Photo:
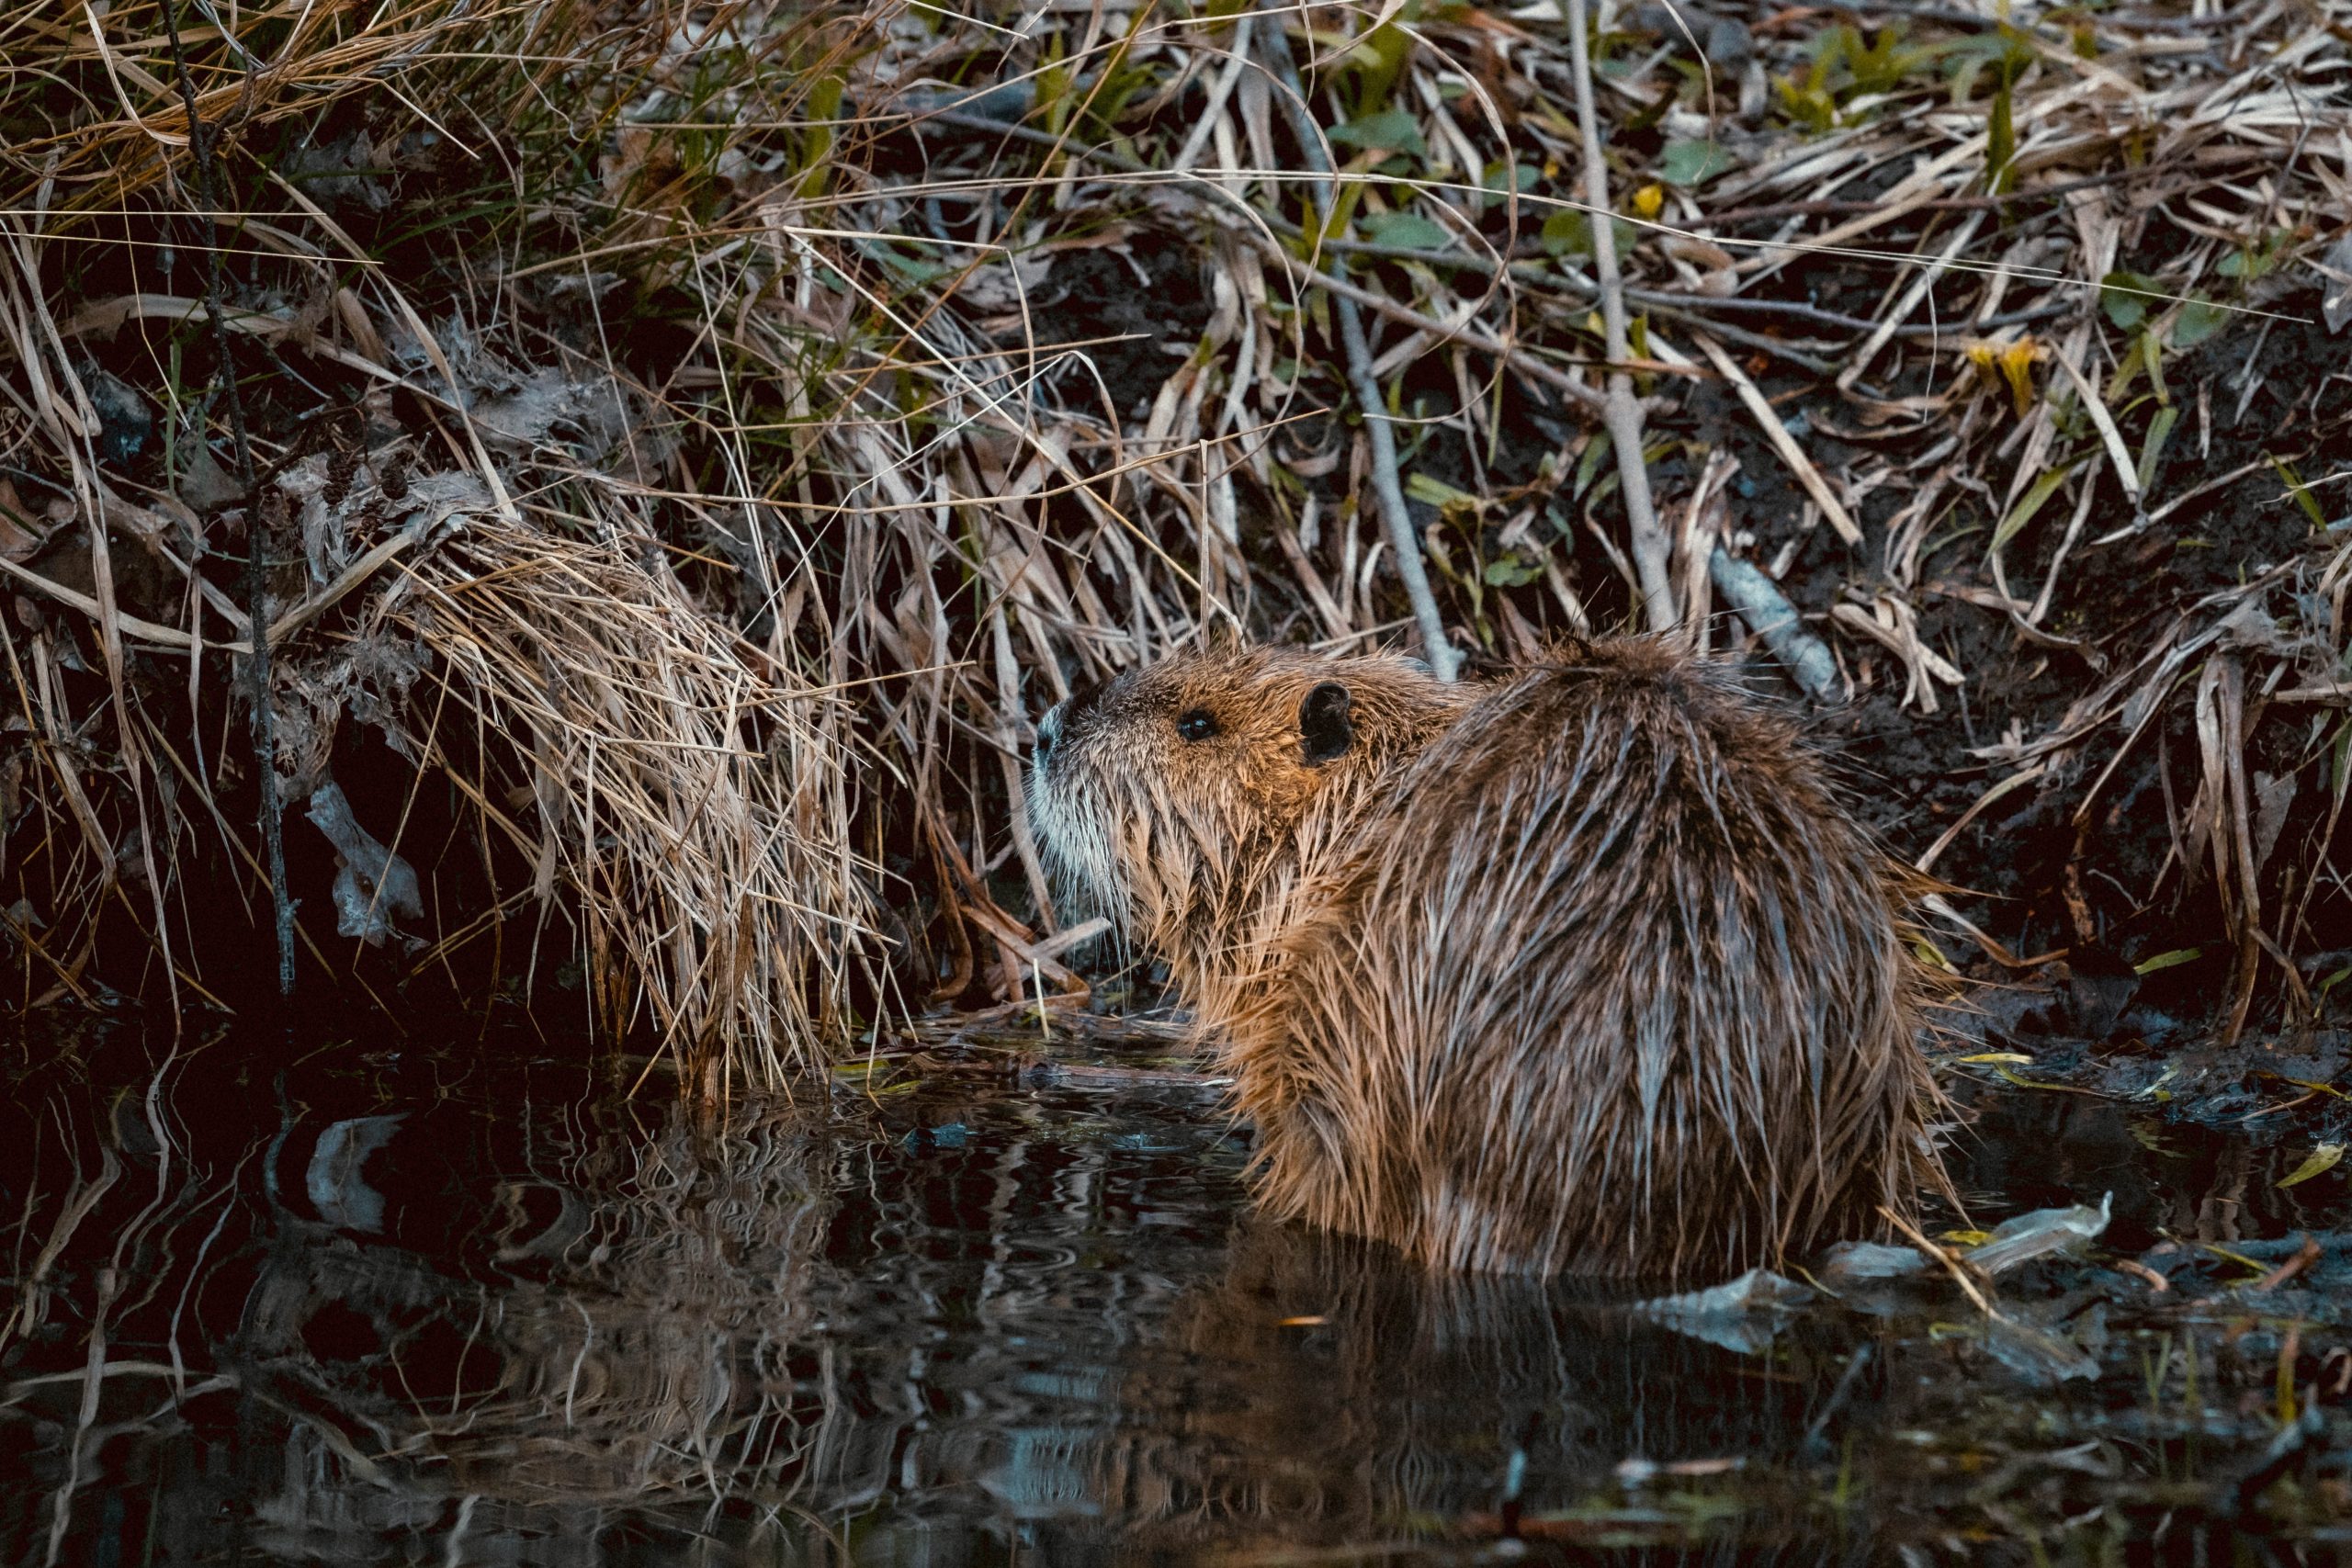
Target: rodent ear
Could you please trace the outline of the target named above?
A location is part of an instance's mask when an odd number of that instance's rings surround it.
[[[1325,764],[1346,753],[1353,744],[1354,731],[1351,717],[1351,696],[1346,685],[1337,682],[1323,682],[1313,688],[1303,699],[1299,712],[1303,761],[1311,766]]]

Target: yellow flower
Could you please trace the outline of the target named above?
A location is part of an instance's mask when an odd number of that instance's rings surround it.
[[[2048,357],[2048,351],[2028,333],[2010,343],[1979,340],[1966,344],[1964,355],[1991,383],[2006,382],[2011,393],[2018,416],[2021,418],[2031,410],[2035,397],[2032,367]]]
[[[1662,209],[1665,194],[1662,186],[1653,183],[1642,186],[1634,192],[1633,198],[1634,209],[1638,216],[1645,220],[1655,220]]]

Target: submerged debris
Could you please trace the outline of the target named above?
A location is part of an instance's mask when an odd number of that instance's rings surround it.
[[[307,810],[309,818],[336,848],[339,864],[333,889],[340,936],[357,937],[377,947],[393,931],[393,917],[414,920],[424,913],[419,883],[413,868],[358,825],[341,789],[329,777],[312,790]]]
[[[1723,1284],[1703,1290],[1645,1301],[1634,1310],[1676,1330],[1734,1351],[1751,1351],[1769,1342],[1786,1314],[1814,1300],[1815,1291],[1768,1269],[1756,1269]]]
[[[2036,1211],[2014,1218],[1996,1226],[1990,1238],[1966,1250],[1962,1259],[1990,1277],[2030,1259],[2061,1249],[2072,1248],[2098,1236],[2108,1226],[2113,1201],[2110,1191],[2096,1208],[2080,1205]]]

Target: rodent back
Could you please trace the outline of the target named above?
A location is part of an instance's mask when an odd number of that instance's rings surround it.
[[[1235,1033],[1238,1096],[1265,1135],[1266,1196],[1276,1210],[1391,1240],[1433,1262],[1476,1269],[1629,1270],[1769,1255],[1900,1196],[1921,1086],[1907,973],[1877,851],[1844,816],[1791,728],[1737,689],[1728,671],[1641,638],[1581,647],[1497,690],[1396,778],[1360,823],[1354,853],[1317,889],[1313,914],[1283,937],[1271,1005]]]

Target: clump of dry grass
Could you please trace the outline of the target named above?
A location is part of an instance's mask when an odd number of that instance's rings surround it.
[[[838,703],[771,667],[683,594],[657,552],[632,556],[618,538],[592,543],[481,518],[421,558],[373,604],[358,636],[410,638],[430,654],[430,682],[454,699],[454,712],[434,700],[435,728],[409,736],[416,756],[457,780],[474,810],[533,864],[528,900],[549,919],[578,923],[574,946],[588,956],[604,1026],[618,1036],[641,1021],[698,1064],[746,1066],[772,1087],[797,1054],[840,1036],[851,956],[871,944],[871,869],[850,850],[848,761]],[[494,734],[503,744],[451,751],[441,727]],[[481,760],[478,774],[458,761],[469,752]]]

